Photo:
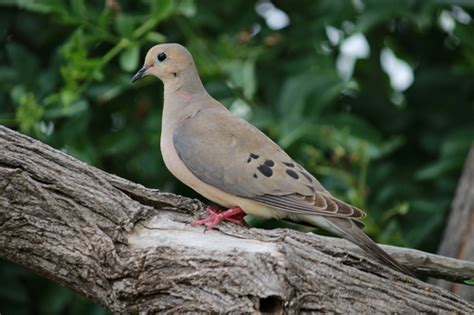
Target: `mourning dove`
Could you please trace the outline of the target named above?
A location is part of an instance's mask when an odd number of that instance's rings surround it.
[[[147,75],[153,75],[162,80],[164,84],[164,102],[162,120],[161,151],[165,165],[174,176],[203,196],[230,210],[220,213],[211,210],[210,217],[192,222],[193,225],[206,224],[210,229],[222,220],[237,221],[243,213],[268,218],[278,218],[304,222],[325,229],[354,243],[386,264],[399,271],[410,274],[408,270],[398,263],[372,241],[362,230],[364,225],[358,220],[366,216],[363,211],[334,197],[322,186],[318,180],[287,154],[274,142],[250,123],[234,115],[224,106],[208,94],[200,79],[191,54],[186,48],[178,44],[161,44],[153,47],[147,53],[143,67],[133,76],[132,83]]]

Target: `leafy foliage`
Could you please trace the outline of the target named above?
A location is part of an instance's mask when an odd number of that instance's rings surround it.
[[[48,0],[38,1],[2,0],[0,15],[2,48],[0,52],[0,123],[19,130],[100,168],[146,185],[193,196],[192,192],[174,179],[163,166],[159,150],[162,89],[155,78],[147,78],[132,86],[129,79],[139,67],[147,49],[159,42],[181,42],[191,50],[206,86],[212,95],[265,131],[321,180],[326,187],[339,197],[368,211],[367,232],[378,241],[432,251],[436,249],[466,153],[474,137],[473,77],[474,69],[473,5],[462,0],[390,1],[363,0],[345,1],[274,1],[275,5],[289,16],[289,25],[277,30],[260,9],[252,1],[195,1],[191,0],[121,1]],[[40,313],[56,314],[101,313],[105,311],[84,302],[69,291],[55,286],[7,262],[1,264],[0,309],[1,314]],[[381,54],[388,48],[413,72],[414,82],[405,90],[397,90],[381,65]],[[362,34],[368,44],[369,54],[344,59],[345,45],[354,34]],[[340,75],[345,61],[355,65],[348,74]],[[254,217],[252,223],[258,226],[282,223],[262,222]]]

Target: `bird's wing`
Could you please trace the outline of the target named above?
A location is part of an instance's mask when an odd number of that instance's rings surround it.
[[[259,130],[246,121],[234,116],[223,108],[205,108],[199,110],[179,124],[173,133],[173,142],[178,155],[188,169],[200,180],[227,193],[253,200],[275,208],[294,213],[315,214],[340,217],[361,218],[366,216],[363,211],[341,201],[330,195],[315,178],[286,154],[282,149]]]

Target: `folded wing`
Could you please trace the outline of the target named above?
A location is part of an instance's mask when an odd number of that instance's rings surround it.
[[[173,140],[176,151],[183,162],[196,177],[208,184],[228,193],[241,197],[247,198],[272,207],[289,212],[351,218],[357,219],[365,217],[365,213],[361,210],[343,202],[330,195],[317,180],[302,167],[294,161],[276,144],[259,130],[244,120],[234,116],[224,109],[218,108],[206,108],[198,111],[183,121],[175,130]]]

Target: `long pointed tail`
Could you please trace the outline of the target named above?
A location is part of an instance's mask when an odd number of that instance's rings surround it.
[[[316,225],[328,230],[354,243],[378,260],[396,270],[411,276],[414,277],[416,276],[407,268],[400,264],[381,248],[360,229],[353,220],[349,219],[332,217],[326,216],[327,217],[313,216],[308,220]]]

